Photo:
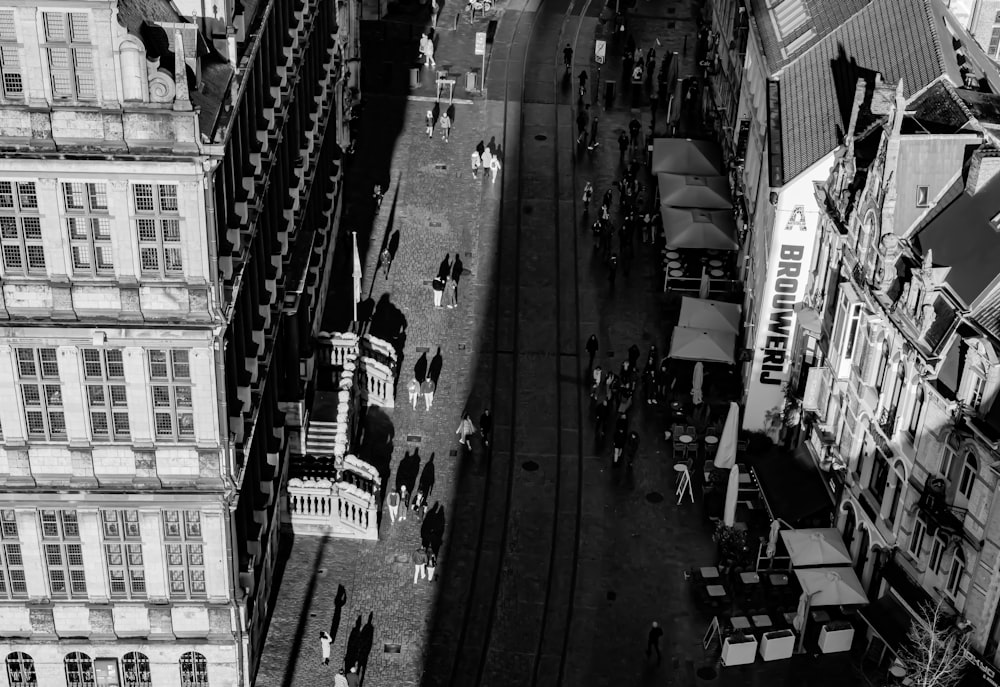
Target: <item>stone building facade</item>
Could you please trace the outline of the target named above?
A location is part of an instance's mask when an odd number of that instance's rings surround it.
[[[316,0],[221,0],[208,4],[186,0],[77,0],[62,6],[10,0],[0,4],[0,524],[0,685],[239,686],[251,684],[266,627],[290,440],[297,434],[312,369],[309,362],[322,315],[339,218],[343,151],[349,146],[347,119],[358,90],[357,4]]]

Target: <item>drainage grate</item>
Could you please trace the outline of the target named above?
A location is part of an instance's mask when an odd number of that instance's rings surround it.
[[[436,221],[431,221],[429,224],[430,227],[441,227],[443,223]]]
[[[410,443],[419,443],[423,440],[421,435],[407,435],[406,441]]]
[[[397,643],[383,643],[383,649],[384,653],[392,653],[397,654],[401,653],[401,645]]]
[[[539,466],[537,462],[528,460],[522,463],[522,467],[525,471],[532,472],[538,470]]]
[[[467,349],[466,344],[459,344],[458,346],[458,350],[463,351]]]
[[[451,457],[455,457],[459,454],[458,453],[457,449],[451,449],[449,452],[449,456]]]
[[[421,353],[425,353],[429,352],[430,348],[428,347],[416,347],[416,353],[420,354]]]
[[[474,254],[470,251],[465,253],[466,258],[472,258]],[[470,274],[472,273],[467,270],[466,269],[463,273],[463,274],[467,274],[466,273]]]
[[[654,491],[647,494],[645,498],[648,502],[653,503],[659,503],[664,500],[664,496],[658,492]]]
[[[547,136],[543,134],[537,134],[533,137],[538,141],[543,141],[547,140]]]
[[[433,280],[423,280],[423,285],[428,286],[426,285],[431,285],[433,282]]]
[[[437,163],[436,165],[435,163],[435,168],[439,170],[446,170],[447,168],[447,164],[441,163]]]

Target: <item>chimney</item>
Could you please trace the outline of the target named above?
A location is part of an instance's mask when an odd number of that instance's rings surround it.
[[[970,161],[968,175],[966,182],[966,194],[975,195],[1000,172],[1000,151],[992,148],[982,147],[975,151]]]

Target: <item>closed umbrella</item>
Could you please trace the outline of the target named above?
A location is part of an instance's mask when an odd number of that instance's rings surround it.
[[[739,471],[738,466],[734,464],[730,469],[730,473],[728,483],[724,511],[723,521],[724,525],[732,527],[735,523],[735,517],[739,488]]]
[[[702,390],[704,373],[703,368],[703,363],[699,361],[695,363],[692,382],[692,389],[691,393],[693,398],[693,403],[700,406],[703,402],[703,394]]]
[[[776,548],[781,522],[778,518],[771,522],[766,552],[767,558],[773,558],[776,553]]]
[[[699,298],[706,299],[709,297],[711,286],[707,267],[703,267],[699,287]]]
[[[721,437],[720,437],[714,463],[717,468],[727,469],[735,465],[736,459],[736,451],[739,417],[739,405],[735,402],[731,402]]]

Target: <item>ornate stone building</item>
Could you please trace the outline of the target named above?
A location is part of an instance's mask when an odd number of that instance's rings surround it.
[[[357,91],[357,3],[340,0],[81,0],[55,5],[9,0],[0,3],[0,576],[0,647],[5,663],[0,684],[30,686],[250,685],[262,645],[280,524],[280,496],[287,476],[288,448],[300,425],[338,224],[342,149],[347,147],[347,114]]]

